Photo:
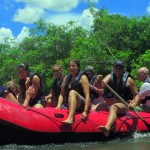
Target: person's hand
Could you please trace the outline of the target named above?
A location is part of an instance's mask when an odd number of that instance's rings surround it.
[[[131,110],[135,110],[133,109],[137,106],[136,105],[134,100],[129,100],[130,104],[129,102],[128,108]]]
[[[35,94],[35,90],[31,85],[26,91],[26,99],[30,100]]]
[[[50,98],[47,97],[49,96],[45,96],[46,103],[47,102],[48,102]]]
[[[94,88],[94,86],[92,85],[90,85],[90,90],[93,90]]]
[[[83,121],[87,121],[86,120],[88,116],[88,111],[84,110],[82,114],[81,113],[81,118]]]
[[[101,83],[103,79],[103,75],[98,75],[96,79],[96,83]]]
[[[61,106],[58,105],[54,108],[57,109],[61,109]]]

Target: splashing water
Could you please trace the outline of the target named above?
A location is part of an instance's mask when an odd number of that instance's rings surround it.
[[[134,132],[133,137],[135,139],[148,138],[150,137],[150,133],[142,133]]]

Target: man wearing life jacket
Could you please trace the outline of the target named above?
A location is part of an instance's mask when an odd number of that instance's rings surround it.
[[[19,83],[24,100],[25,98],[23,105],[23,106],[28,107],[28,106],[38,108],[42,108],[46,106],[46,101],[43,95],[42,87],[41,83],[41,79],[40,76],[32,71],[29,71],[29,68],[27,64],[23,63],[21,63],[18,67]],[[34,93],[33,95],[32,93],[32,97],[27,96],[26,91],[28,90],[26,89],[30,89],[35,92]]]
[[[104,101],[103,92],[101,84],[100,85],[99,81],[100,83],[103,78],[103,75],[95,75],[93,66],[87,66],[85,69],[85,74],[87,75],[90,85],[90,90],[91,106],[91,110],[95,110],[98,111],[97,104],[98,104]]]
[[[141,82],[143,82],[143,84],[141,85],[139,93],[140,97],[140,102],[141,102],[140,106],[138,106],[134,109],[137,111],[141,111],[150,112],[150,83],[149,72],[148,68],[144,67],[143,67],[139,69],[138,72],[138,77]]]
[[[106,76],[103,80],[103,82],[104,82],[110,86],[115,92],[127,102],[130,102],[128,106],[130,108],[135,108],[136,106],[139,102],[139,98],[138,89],[134,81],[125,70],[124,62],[120,60],[118,60],[114,62],[113,71],[114,72]],[[128,109],[122,102],[113,95],[110,91],[106,90],[104,93],[105,101],[107,105],[106,104],[106,109],[110,110],[109,111],[108,119],[106,125],[104,126],[99,126],[99,129],[103,131],[104,135],[107,136],[109,135],[109,131],[111,128],[111,127],[115,122],[117,118],[117,115],[126,113]],[[103,86],[104,90],[106,89],[104,85]]]
[[[49,94],[46,96],[45,95],[46,102],[47,100],[47,105],[49,106],[56,107],[58,102],[58,98],[60,94],[62,82],[63,81],[65,76],[63,74],[63,69],[61,65],[59,64],[55,64],[53,67],[53,73],[55,78],[52,84],[52,87]]]
[[[58,104],[56,108],[61,108],[62,104],[66,101],[68,104],[69,111],[69,115],[67,119],[61,122],[64,124],[70,125],[73,124],[74,120],[75,111],[82,112],[81,119],[83,119],[83,120],[87,119],[90,103],[89,83],[87,76],[82,72],[80,70],[80,62],[78,59],[74,59],[70,61],[69,68],[69,74],[65,79],[62,84],[61,92],[59,98]]]

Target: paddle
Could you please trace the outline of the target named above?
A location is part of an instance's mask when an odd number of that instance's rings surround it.
[[[105,86],[117,97],[120,101],[128,107],[128,103],[114,91],[108,84],[103,81],[102,81]],[[145,124],[150,131],[150,124],[145,121],[136,111],[132,110]]]

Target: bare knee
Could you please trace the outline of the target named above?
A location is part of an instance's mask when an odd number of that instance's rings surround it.
[[[44,106],[40,104],[36,104],[35,106],[34,104],[34,108],[44,108]]]
[[[111,105],[110,108],[110,110],[108,111],[112,112],[110,111],[117,112],[118,109],[116,105]]]
[[[75,90],[71,90],[69,93],[69,100],[75,98],[77,96],[77,92]]]

